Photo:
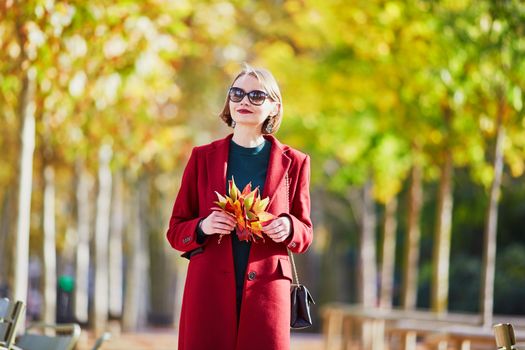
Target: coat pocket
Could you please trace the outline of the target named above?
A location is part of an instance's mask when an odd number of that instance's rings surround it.
[[[189,260],[191,260],[194,256],[202,254],[204,252],[204,248],[203,247],[199,247],[195,249],[187,252],[181,255],[181,257],[183,257]]]
[[[282,277],[285,278],[290,279],[288,280],[292,281],[292,275],[291,266],[289,260],[285,258],[279,258],[279,262],[278,263],[279,267],[278,268]]]

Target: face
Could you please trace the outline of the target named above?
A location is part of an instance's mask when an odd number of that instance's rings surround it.
[[[229,102],[230,114],[236,125],[240,125],[251,126],[255,128],[260,128],[268,116],[277,114],[279,110],[279,104],[271,100],[269,96],[264,97],[266,92],[261,83],[252,75],[246,74],[236,80],[232,87],[234,94],[230,96]],[[235,102],[234,101],[242,97],[241,101]]]

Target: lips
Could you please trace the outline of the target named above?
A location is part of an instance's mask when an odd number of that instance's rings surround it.
[[[245,109],[238,109],[237,112],[241,114],[249,114],[253,113],[252,111]]]

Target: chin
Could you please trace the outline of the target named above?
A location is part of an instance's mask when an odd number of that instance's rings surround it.
[[[235,123],[238,125],[248,126],[253,127],[261,127],[264,121],[261,121],[255,120],[251,118],[241,118],[243,117],[234,119]]]

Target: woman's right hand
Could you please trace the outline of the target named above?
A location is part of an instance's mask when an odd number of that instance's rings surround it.
[[[207,235],[219,234],[222,235],[226,234],[230,234],[235,227],[236,223],[236,219],[232,216],[224,212],[220,211],[214,211],[201,222],[201,228],[203,232]]]

